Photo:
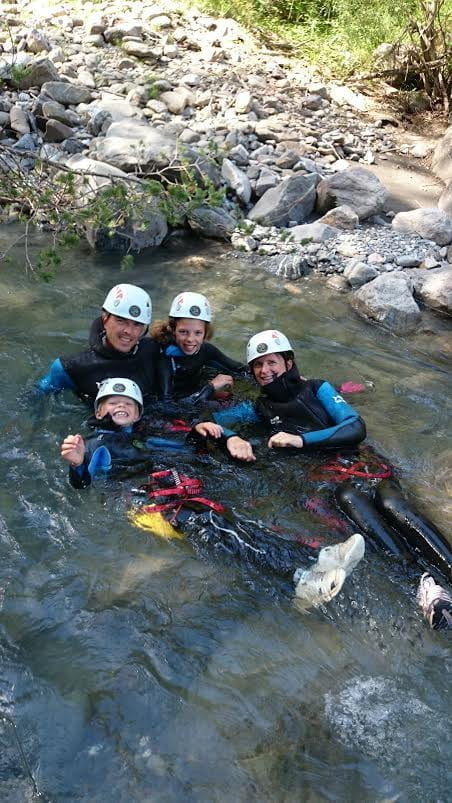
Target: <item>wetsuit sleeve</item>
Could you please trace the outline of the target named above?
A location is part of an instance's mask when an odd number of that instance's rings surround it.
[[[88,443],[88,452],[83,463],[78,467],[70,467],[69,472],[69,480],[71,485],[77,489],[83,489],[89,486],[95,474],[101,472],[107,472],[111,470],[112,462],[110,451],[103,445],[97,447],[90,454],[90,448]]]
[[[81,466],[69,468],[69,481],[72,487],[78,490],[87,488],[91,483],[91,476],[88,469],[88,464],[86,460]]]
[[[241,363],[227,356],[219,349],[211,343],[206,343],[206,361],[205,363],[208,368],[213,368],[222,371],[226,371],[233,375],[243,375],[248,373],[248,366]]]
[[[38,391],[44,394],[56,393],[67,388],[73,390],[75,389],[75,384],[63,366],[61,359],[57,358],[51,365],[46,375],[36,382]]]
[[[329,382],[322,382],[316,391],[316,397],[327,412],[330,418],[335,422],[333,426],[323,429],[306,432],[299,431],[306,446],[334,447],[339,448],[357,446],[366,436],[366,430],[364,422],[357,413],[336,390]]]
[[[231,427],[247,424],[256,424],[260,420],[257,414],[253,402],[246,401],[224,410],[217,411],[212,414],[214,421],[223,427],[225,438],[238,435]]]

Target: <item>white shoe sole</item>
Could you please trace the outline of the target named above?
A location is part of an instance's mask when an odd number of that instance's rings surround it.
[[[324,572],[336,569],[343,569],[347,576],[351,573],[363,557],[365,552],[365,542],[363,537],[360,533],[355,533],[344,542],[325,547],[319,553],[317,562],[310,569],[315,572]]]
[[[314,572],[310,570],[302,572],[298,571],[298,580],[295,590],[295,596],[305,607],[316,606],[331,601],[340,591],[346,578],[346,572],[342,569],[335,569],[327,572]]]

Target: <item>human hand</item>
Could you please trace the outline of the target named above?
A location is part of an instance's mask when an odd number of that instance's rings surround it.
[[[60,450],[61,457],[68,462],[74,467],[77,467],[83,464],[86,451],[85,442],[80,434],[70,435],[66,437],[61,445]]]
[[[302,436],[295,435],[281,431],[270,437],[267,444],[269,448],[284,448],[289,447],[302,448],[304,444]]]
[[[256,460],[251,444],[238,436],[233,436],[227,439],[227,448],[232,457],[248,462],[251,462]]]
[[[215,390],[221,390],[227,388],[231,388],[233,385],[233,380],[232,376],[224,374],[219,374],[213,378],[209,380],[210,384],[214,387]]]
[[[194,426],[194,430],[199,434],[205,437],[209,436],[215,438],[220,438],[223,433],[223,428],[219,425],[213,422],[202,422]]]

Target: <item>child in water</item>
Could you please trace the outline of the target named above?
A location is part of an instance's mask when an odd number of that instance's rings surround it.
[[[131,519],[139,526],[158,534],[163,511],[166,515],[165,537],[180,537],[181,530],[190,540],[207,545],[225,554],[234,554],[247,562],[270,570],[294,582],[296,596],[305,605],[317,605],[331,600],[340,590],[346,578],[364,555],[364,540],[360,534],[355,534],[342,543],[326,547],[317,552],[317,560],[306,566],[306,560],[314,557],[313,549],[306,550],[299,543],[283,539],[271,531],[246,520],[238,519],[232,523],[223,515],[224,507],[201,496],[201,482],[179,476],[176,470],[153,473],[152,478],[173,476],[174,484],[170,487],[166,482],[149,494],[152,503],[132,512]],[[151,460],[152,450],[136,443],[136,427],[142,415],[143,405],[141,390],[133,381],[122,378],[106,379],[101,385],[95,401],[94,410],[98,425],[93,435],[84,441],[80,434],[66,436],[61,446],[61,456],[69,465],[69,478],[72,486],[79,489],[88,487],[96,473],[109,472],[118,467]],[[221,427],[211,422],[196,424],[194,430],[198,435],[219,437]]]
[[[160,346],[159,380],[163,399],[182,399],[192,402],[209,400],[216,392],[231,388],[233,383],[232,374],[246,373],[246,367],[223,353],[216,347],[208,342],[213,334],[211,305],[204,295],[194,292],[183,292],[173,298],[167,321],[156,321],[151,328],[151,336]],[[207,372],[224,371],[209,378]]]

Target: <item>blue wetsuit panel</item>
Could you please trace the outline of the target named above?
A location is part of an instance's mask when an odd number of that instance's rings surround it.
[[[305,432],[301,435],[305,443],[311,445],[326,441],[341,430],[343,426],[358,420],[359,417],[357,413],[345,400],[330,383],[324,381],[316,393],[316,396],[336,425],[320,430]]]
[[[259,418],[257,414],[253,403],[249,401],[246,401],[224,410],[214,412],[213,417],[215,422],[224,427],[225,427],[237,424],[255,424],[259,422]]]
[[[37,382],[37,389],[46,395],[53,392],[58,392],[64,389],[75,389],[75,385],[68,373],[64,369],[60,359],[58,357],[51,365],[48,373]]]
[[[112,460],[110,452],[105,446],[100,446],[94,450],[88,466],[88,472],[92,478],[97,472],[106,472],[111,470],[112,464]]]

